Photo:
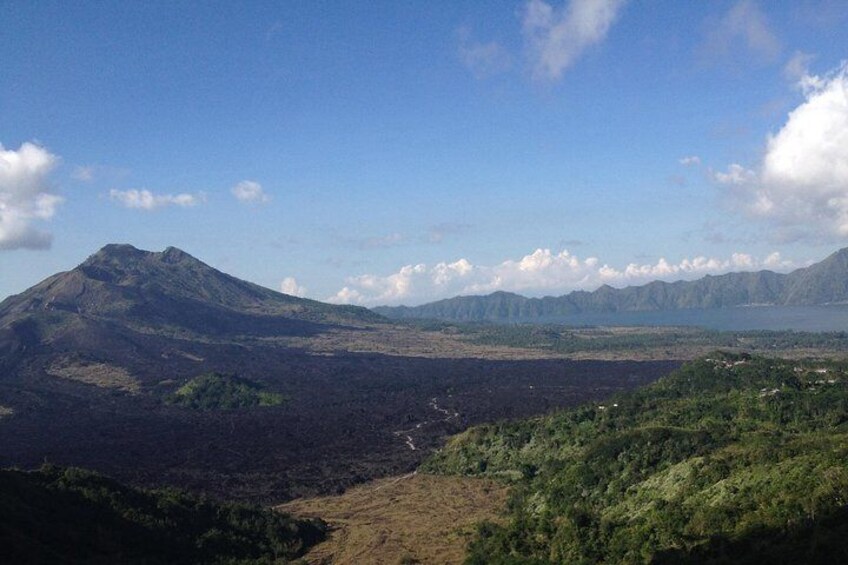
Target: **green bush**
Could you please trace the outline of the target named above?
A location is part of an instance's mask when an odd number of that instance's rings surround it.
[[[251,381],[232,375],[227,375],[214,372],[195,377],[166,398],[167,403],[197,410],[231,410],[243,408],[273,406],[281,404],[286,400],[282,395],[275,393],[261,390],[259,385]]]

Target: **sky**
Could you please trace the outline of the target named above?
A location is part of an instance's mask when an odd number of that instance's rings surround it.
[[[55,272],[71,269],[107,243],[127,243],[155,252],[174,245],[224,272],[284,292],[336,303],[413,305],[452,296],[505,290],[532,296],[557,295],[607,284],[615,287],[762,268],[785,272],[821,259],[848,243],[848,3],[838,0],[680,2],[676,1],[568,0],[385,2],[64,2],[0,0],[0,298],[20,292]]]

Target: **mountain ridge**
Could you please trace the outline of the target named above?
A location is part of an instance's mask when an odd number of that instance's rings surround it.
[[[133,350],[138,334],[206,341],[222,341],[266,339],[281,336],[310,336],[340,327],[365,327],[387,320],[363,307],[329,304],[284,294],[237,278],[219,271],[177,248],[169,247],[160,252],[144,251],[127,244],[108,244],[74,268],[51,276],[23,292],[0,301],[0,367],[14,365],[28,349],[50,344],[70,348],[94,346]]]
[[[515,293],[500,291],[487,295],[459,296],[412,307],[404,306],[378,306],[371,310],[391,319],[427,318],[454,321],[526,321],[559,318],[586,312],[603,313],[657,311],[689,309],[711,309],[744,306],[772,305],[783,306],[835,304],[848,301],[848,247],[833,253],[818,263],[783,274],[768,270],[710,275],[691,281],[654,281],[641,285],[617,289],[605,284],[593,291],[573,291],[564,295],[530,298]]]
[[[63,312],[94,318],[124,321],[164,314],[169,321],[178,321],[178,311],[167,315],[159,301],[171,307],[202,308],[219,311],[223,314],[237,314],[261,316],[283,316],[290,319],[318,322],[377,322],[381,317],[364,308],[352,306],[337,306],[281,293],[237,278],[217,270],[178,248],[168,247],[162,252],[144,251],[127,244],[108,244],[71,270],[55,274],[19,294],[11,296],[0,302],[0,329],[14,320],[40,311]]]

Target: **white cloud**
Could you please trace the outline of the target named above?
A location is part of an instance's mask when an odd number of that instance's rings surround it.
[[[52,219],[63,199],[55,194],[48,180],[50,174],[60,159],[40,146],[28,142],[22,144],[18,150],[6,150],[0,143],[0,249],[44,249],[50,247],[52,240],[52,235],[32,225],[35,221]]]
[[[111,189],[109,195],[110,199],[127,208],[149,211],[169,206],[188,207],[193,207],[205,201],[205,196],[202,194],[191,194],[185,193],[175,194],[155,194],[148,190],[129,189],[125,190]]]
[[[732,185],[730,193],[751,215],[768,220],[782,233],[791,233],[796,237],[810,236],[831,238],[848,236],[848,63],[844,63],[838,69],[824,76],[802,76],[797,83],[804,93],[804,101],[789,113],[786,122],[778,132],[768,138],[762,161],[754,171],[737,164],[731,165],[726,173],[714,173],[714,179],[725,185]]]
[[[757,176],[755,172],[746,168],[741,165],[734,163],[729,166],[727,172],[716,171],[712,171],[712,175],[714,180],[721,184],[730,185],[744,185],[752,183],[756,180]]]
[[[691,156],[686,156],[679,159],[680,164],[686,167],[698,166],[701,164],[701,160],[699,156],[693,155]]]
[[[740,0],[734,4],[728,12],[709,29],[703,49],[704,53],[712,58],[740,60],[739,53],[743,49],[767,61],[772,61],[780,54],[781,48],[780,42],[772,31],[767,18],[760,9],[758,3],[753,0]]]
[[[470,31],[466,28],[461,28],[457,34],[459,38],[458,55],[461,62],[472,74],[476,79],[484,79],[508,71],[512,66],[512,57],[505,48],[495,41],[483,43],[473,40]]]
[[[789,260],[784,260],[779,252],[774,252],[769,255],[766,258],[763,262],[763,266],[768,269],[783,270],[787,270],[796,267],[793,261]]]
[[[527,45],[534,78],[546,80],[557,80],[575,62],[585,49],[604,40],[625,1],[623,0],[570,0],[566,6],[556,9],[543,0],[530,0],[525,7],[522,24],[524,37]]]
[[[280,291],[285,294],[301,297],[305,296],[307,291],[306,287],[299,285],[297,281],[294,277],[286,277],[281,282],[280,287]]]
[[[236,185],[231,189],[231,193],[241,202],[255,204],[266,203],[270,201],[270,197],[264,191],[263,187],[258,182],[247,180],[243,180]]]
[[[83,182],[92,182],[95,177],[95,166],[76,166],[71,176],[76,180]]]
[[[603,284],[618,286],[641,284],[655,280],[672,280],[697,278],[706,274],[717,274],[730,271],[764,268],[787,270],[794,265],[791,261],[784,261],[776,252],[761,261],[749,254],[736,252],[726,259],[698,256],[671,262],[662,257],[654,263],[632,263],[620,268],[613,267],[596,257],[580,258],[566,251],[555,253],[548,249],[538,249],[517,260],[509,259],[493,266],[475,265],[464,258],[451,263],[443,262],[430,266],[425,264],[407,265],[396,272],[386,276],[367,274],[349,278],[345,287],[327,300],[338,303],[351,303],[367,305],[421,303],[459,295],[484,294],[500,290],[536,295],[547,294],[559,295],[574,290],[593,290]]]

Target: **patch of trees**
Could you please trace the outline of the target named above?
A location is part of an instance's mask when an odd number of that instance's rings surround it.
[[[170,404],[198,410],[229,410],[262,406],[275,406],[283,403],[285,399],[279,394],[262,390],[259,384],[237,376],[213,372],[193,378],[165,399]]]
[[[482,524],[470,550],[469,563],[534,563],[733,562],[828,562],[848,560],[848,368],[845,364],[798,362],[743,356],[716,354],[691,363],[646,388],[613,399],[534,420],[494,424],[473,429],[457,437],[425,464],[428,471],[497,477],[514,484],[507,524]]]
[[[152,564],[203,563],[217,564],[232,563],[285,563],[302,555],[310,547],[325,538],[326,524],[317,520],[296,520],[287,515],[251,505],[216,502],[175,490],[143,490],[131,488],[92,472],[80,469],[45,466],[35,472],[0,469],[0,543],[4,559],[11,563],[139,563]]]

